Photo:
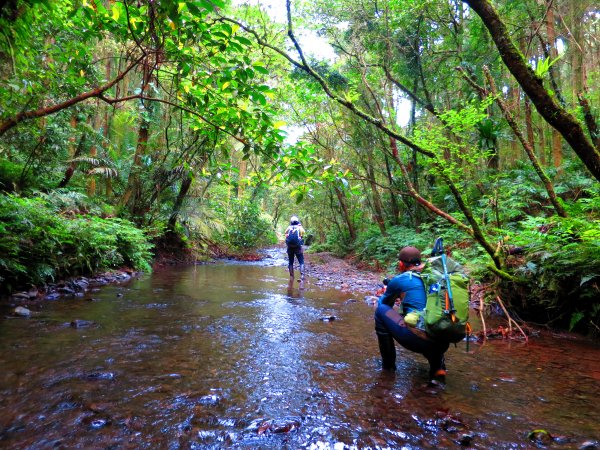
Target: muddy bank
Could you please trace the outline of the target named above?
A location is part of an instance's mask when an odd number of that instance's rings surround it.
[[[305,253],[307,275],[315,280],[315,284],[320,285],[326,285],[343,291],[354,292],[366,295],[375,295],[376,291],[382,286],[382,280],[386,274],[362,270],[353,265],[350,261],[336,257],[332,253]]]

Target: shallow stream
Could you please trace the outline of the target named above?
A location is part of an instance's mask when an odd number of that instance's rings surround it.
[[[484,345],[472,343],[467,353],[464,342],[447,352],[448,377],[445,389],[428,387],[425,358],[400,349],[397,374],[381,373],[371,308],[358,296],[318,285],[310,276],[302,283],[289,281],[283,261],[275,258],[252,264],[227,262],[164,270],[118,285],[106,286],[83,297],[46,302],[41,312],[30,318],[0,317],[0,449],[176,449],[215,448],[268,449],[461,448],[500,449],[541,448],[574,449],[600,442],[600,347],[584,340],[542,335],[527,344],[494,340]]]

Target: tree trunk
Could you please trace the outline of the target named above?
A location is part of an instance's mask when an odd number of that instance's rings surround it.
[[[141,225],[143,211],[141,206],[142,196],[141,176],[142,168],[142,157],[146,154],[149,137],[149,130],[150,122],[147,117],[150,113],[148,105],[144,104],[144,109],[140,116],[140,122],[136,148],[128,179],[127,188],[121,199],[120,204],[123,208],[128,206],[135,222]],[[152,70],[148,63],[143,64],[142,93],[146,92],[152,77]]]
[[[183,202],[189,191],[192,185],[193,180],[193,176],[191,170],[183,180],[182,180],[178,195],[175,201],[172,212],[169,219],[167,227],[168,231],[174,233],[177,221]]]
[[[373,202],[374,218],[383,236],[387,235],[387,232],[384,219],[383,206],[376,182],[375,176],[373,156],[373,152],[372,148],[365,149],[367,156],[367,164],[366,171],[371,192]]]
[[[525,97],[525,118],[526,126],[527,140],[530,146],[535,150],[535,141],[532,117],[531,105],[529,99]]]
[[[96,175],[90,174],[87,181],[87,193],[88,197],[93,198],[96,192]],[[98,131],[101,125],[102,117],[100,109],[99,100],[96,103],[95,115],[93,121],[93,130]],[[90,158],[96,158],[98,153],[95,141],[91,146],[89,152]]]
[[[556,48],[556,39],[555,22],[554,7],[552,4],[552,0],[547,1],[546,28],[547,32],[548,56],[552,62],[558,57],[558,52]],[[552,129],[552,153],[553,163],[558,172],[560,173],[562,164],[562,144],[560,134],[556,129]],[[549,70],[552,71],[549,75],[556,79],[553,65]]]
[[[573,99],[572,106],[576,106],[579,94],[583,93],[585,84],[584,82],[583,59],[583,50],[582,46],[583,42],[582,37],[583,36],[582,29],[583,12],[585,9],[583,2],[573,1],[568,2],[569,12],[569,46],[568,50],[570,54],[571,68],[572,91]]]
[[[78,122],[76,117],[77,116],[73,115],[70,120],[70,124],[72,128],[72,134],[68,141],[68,149],[69,155],[71,159],[77,158],[82,152],[83,146],[85,139],[85,132],[80,137],[79,145],[75,146],[75,141],[76,139],[75,134]],[[57,187],[60,188],[64,188],[67,186],[75,172],[77,165],[76,161],[71,161],[67,169],[66,170],[63,178]]]
[[[356,241],[357,234],[354,226],[345,200],[344,193],[335,185],[334,190],[338,200],[339,205],[341,209],[344,220],[352,241]]]
[[[385,158],[385,162],[387,179],[390,187],[389,191],[390,199],[390,205],[392,213],[391,221],[394,225],[398,225],[399,222],[400,210],[397,197],[393,188],[394,184],[394,180],[391,166],[389,158],[386,153]]]

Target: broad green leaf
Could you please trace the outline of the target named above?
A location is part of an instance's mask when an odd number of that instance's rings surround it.
[[[266,75],[270,73],[268,69],[267,70],[264,66],[257,64],[253,64],[254,69],[260,73]]]
[[[119,3],[115,3],[112,7],[112,19],[117,22],[120,16],[119,5],[120,5]]]

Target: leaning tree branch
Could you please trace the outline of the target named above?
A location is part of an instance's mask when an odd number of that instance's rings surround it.
[[[19,124],[27,120],[48,116],[91,98],[99,98],[107,91],[123,79],[125,75],[140,63],[147,55],[144,54],[131,63],[127,68],[111,81],[103,85],[89,91],[80,94],[70,99],[60,103],[46,107],[19,113],[14,116],[7,119],[0,123],[0,136]]]
[[[218,131],[222,132],[230,136],[237,141],[245,145],[250,144],[247,140],[241,137],[237,136],[218,125],[196,111],[195,111],[180,104],[167,100],[158,98],[148,97],[140,95],[139,98],[142,100],[161,103],[165,104],[186,112],[200,119],[204,122],[213,127]]]
[[[300,46],[293,32],[291,25],[290,0],[287,1],[288,15],[288,35],[301,58],[301,61],[297,61],[280,48],[273,46],[260,37],[257,32],[240,22],[230,18],[221,17],[222,21],[227,21],[235,24],[245,31],[253,35],[259,45],[272,50],[283,57],[296,67],[310,75],[321,87],[327,96],[348,109],[359,117],[374,125],[388,135],[414,150],[431,158],[435,157],[434,153],[424,148],[402,135],[392,130],[388,127],[379,119],[375,118],[368,114],[358,107],[352,102],[337,95],[331,90],[324,79],[316,72],[312,68],[308,63]]]
[[[600,182],[600,151],[587,137],[579,120],[558,104],[555,99],[545,88],[542,81],[528,64],[513,42],[506,26],[489,0],[461,0],[470,6],[481,19],[488,30],[497,48],[504,63],[546,122],[556,129],[569,144],[594,177]]]

